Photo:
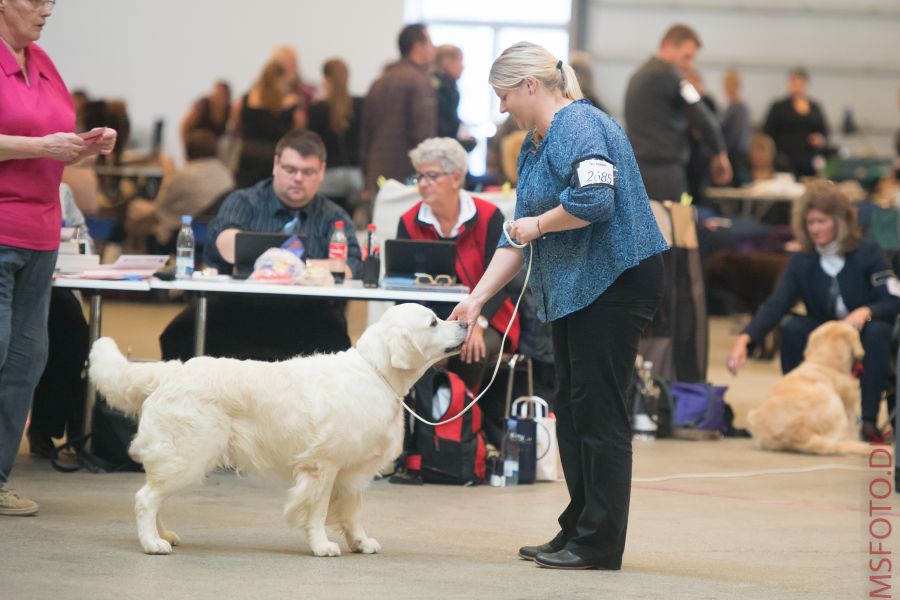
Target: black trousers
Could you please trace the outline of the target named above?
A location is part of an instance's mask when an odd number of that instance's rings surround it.
[[[274,361],[287,359],[295,356],[343,351],[351,347],[345,314],[346,302],[304,298],[271,298],[237,295],[221,295],[208,298],[207,318],[206,354],[210,356]],[[196,321],[195,309],[192,305],[174,318],[159,337],[163,360],[187,360],[194,356],[194,325]]]
[[[892,359],[891,345],[893,329],[892,324],[878,320],[872,320],[865,325],[859,334],[865,353],[863,360],[864,373],[860,380],[862,417],[864,421],[876,422],[881,395],[888,384]],[[783,326],[781,334],[781,364],[783,373],[787,373],[801,364],[808,338],[812,331],[825,322],[803,316],[794,316]]]
[[[61,438],[67,431],[70,440],[83,434],[85,395],[85,382],[82,376],[89,349],[89,329],[82,310],[82,305],[70,289],[52,288],[47,328],[49,341],[47,364],[34,392],[29,433],[42,438]]]
[[[561,529],[558,539],[566,542],[566,548],[581,557],[610,568],[619,568],[624,553],[630,498],[632,467],[632,432],[626,404],[626,392],[632,377],[640,336],[651,320],[662,299],[664,282],[662,258],[657,254],[621,274],[613,284],[590,305],[552,323],[558,391],[555,404],[559,446],[570,502],[559,518]]]

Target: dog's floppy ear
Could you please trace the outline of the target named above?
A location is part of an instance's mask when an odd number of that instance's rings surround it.
[[[384,364],[387,355],[390,351],[389,344],[385,343],[384,328],[383,324],[377,322],[365,330],[362,335],[358,340],[356,346],[358,352],[365,358],[374,364]]]
[[[399,328],[381,322],[377,322],[365,330],[357,342],[356,347],[359,353],[373,364],[379,365],[383,368],[389,366],[401,370],[409,370],[415,368],[418,363],[418,358],[421,353],[406,333],[402,333]]]
[[[395,340],[395,342],[389,345],[390,362],[392,367],[401,370],[410,370],[416,367],[419,358],[422,353],[416,348],[409,336],[404,333]]]

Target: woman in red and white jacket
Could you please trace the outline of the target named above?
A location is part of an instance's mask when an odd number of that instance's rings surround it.
[[[421,143],[409,153],[422,199],[401,216],[396,238],[401,239],[454,241],[457,248],[456,270],[454,274],[459,282],[473,289],[481,278],[493,255],[502,232],[504,217],[496,205],[471,195],[462,188],[467,170],[467,154],[459,142],[451,138],[430,138]],[[464,352],[458,359],[452,359],[448,369],[458,374],[472,391],[478,389],[488,359],[498,354],[503,334],[513,313],[513,302],[508,294],[501,292],[484,306]],[[508,334],[506,350],[513,351],[517,348],[519,339],[518,316]],[[451,305],[437,304],[431,307],[442,319],[450,315]]]

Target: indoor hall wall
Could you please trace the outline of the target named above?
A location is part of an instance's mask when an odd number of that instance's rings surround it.
[[[220,78],[230,81],[235,96],[246,92],[275,46],[286,42],[298,48],[303,79],[319,83],[321,63],[333,56],[340,56],[350,65],[352,93],[363,95],[384,65],[397,57],[396,37],[403,24],[403,0],[379,0],[373,3],[356,0],[267,0],[260,2],[228,0],[59,0],[38,44],[48,51],[70,89],[84,87],[94,97],[120,97],[128,102],[133,134],[146,140],[154,120],[161,117],[166,121],[165,150],[177,156],[181,154],[178,131],[181,120],[193,101],[210,89],[213,81]]]
[[[822,103],[832,131],[838,133],[845,107],[851,108],[858,125],[866,129],[866,134],[851,141],[850,146],[863,150],[867,146],[881,155],[892,155],[892,136],[900,121],[898,90],[900,81],[900,4],[895,0],[862,0],[851,2],[824,0],[585,0],[584,45],[594,58],[599,96],[617,118],[623,120],[624,91],[631,73],[657,49],[660,38],[669,25],[679,22],[695,26],[704,44],[696,64],[703,79],[722,109],[726,105],[721,83],[723,70],[735,66],[743,73],[745,96],[755,123],[762,124],[771,100],[786,96],[787,70],[794,65],[804,65],[810,73],[810,95]]]

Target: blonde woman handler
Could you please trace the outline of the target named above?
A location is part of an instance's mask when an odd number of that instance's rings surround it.
[[[632,454],[630,426],[625,399],[641,334],[655,312],[663,294],[663,266],[659,254],[668,249],[652,213],[631,146],[623,130],[606,114],[583,100],[573,70],[539,46],[523,42],[509,48],[494,62],[489,80],[500,100],[500,112],[508,112],[523,129],[529,129],[518,159],[517,207],[510,235],[519,242],[532,244],[524,251],[509,246],[503,239],[484,275],[469,297],[455,308],[451,318],[467,321],[471,329],[484,304],[521,270],[527,252],[534,252],[531,283],[540,319],[552,322],[558,391],[555,402],[560,449],[570,501],[559,518],[560,531],[549,543],[521,548],[518,555],[546,568],[620,570],[625,544],[630,494]]]

